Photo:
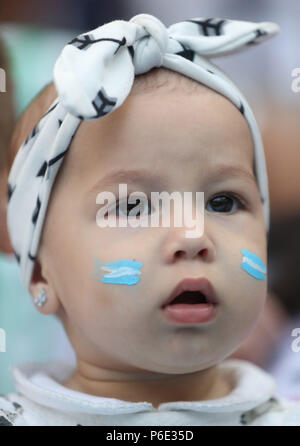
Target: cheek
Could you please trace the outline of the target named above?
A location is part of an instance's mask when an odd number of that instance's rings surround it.
[[[243,342],[255,327],[262,313],[267,294],[267,282],[266,278],[257,278],[261,277],[263,268],[261,263],[255,257],[256,263],[260,265],[259,275],[257,272],[254,263],[250,265],[248,258],[251,252],[261,259],[264,253],[259,249],[247,244],[247,250],[245,248],[236,249],[235,253],[229,261],[227,261],[226,266],[222,273],[222,282],[225,284],[223,298],[223,304],[222,323],[220,323],[220,330],[217,337],[230,340],[235,348]],[[247,252],[247,259],[244,259],[246,252]],[[268,276],[266,271],[264,277]]]
[[[73,290],[72,302],[76,301],[82,312],[91,314],[101,310],[102,315],[106,312],[107,316],[111,311],[115,314],[115,308],[129,304],[136,300],[140,293],[140,285],[143,281],[143,265],[144,261],[140,261],[136,252],[136,244],[131,244],[125,236],[114,236],[114,232],[97,227],[90,231],[85,231],[79,232],[76,241],[76,246],[73,246],[73,253],[77,253],[72,259],[69,269],[73,268],[73,276],[69,282],[67,291]],[[84,302],[81,296],[84,296]]]
[[[226,291],[225,305],[228,305],[231,311],[238,313],[244,311],[259,312],[263,306],[267,291],[267,269],[265,263],[262,259],[265,258],[263,250],[257,246],[253,246],[253,243],[243,243],[242,245],[247,246],[247,249],[238,244],[235,249],[229,253],[227,259],[224,259],[223,264],[226,265],[222,270],[222,282]],[[242,316],[247,317],[247,312]]]
[[[267,269],[265,264],[261,258],[258,255],[251,251],[243,248],[241,250],[242,257],[242,261],[240,265],[243,270],[248,274],[255,279],[260,280],[266,280],[267,276]]]
[[[113,261],[107,262],[102,262],[96,257],[94,258],[95,272],[94,276],[96,280],[101,280],[102,283],[115,284],[134,285],[140,281],[141,272],[140,269],[143,263],[132,259],[121,259]]]

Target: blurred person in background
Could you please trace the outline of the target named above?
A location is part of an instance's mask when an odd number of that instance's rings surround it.
[[[1,2],[0,7],[0,17],[3,22],[16,22],[29,25],[34,24],[48,28],[55,28],[63,30],[75,30],[85,31],[97,27],[118,17],[123,18],[126,14],[128,7],[128,3],[121,0],[106,1],[92,0],[78,1],[80,0],[64,0],[48,2],[37,0],[29,0],[25,3],[18,0],[12,0],[9,2]]]

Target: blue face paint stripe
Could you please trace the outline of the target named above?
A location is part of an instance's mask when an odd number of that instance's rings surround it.
[[[266,278],[264,274],[257,270],[251,267],[247,262],[243,262],[241,265],[244,270],[254,277],[258,279],[266,280]]]
[[[121,284],[132,285],[138,283],[140,279],[141,271],[138,270],[142,265],[142,263],[131,259],[123,259],[115,261],[107,262],[101,262],[95,257],[95,264],[97,268],[98,272],[107,273],[101,278],[101,282],[105,283],[116,284]]]
[[[266,280],[266,267],[261,259],[256,255],[250,251],[243,249],[241,251],[243,255],[244,255],[242,260],[241,267],[249,274],[257,279]]]
[[[250,251],[243,249],[241,250],[244,255],[245,256],[249,259],[259,267],[261,268],[264,273],[266,273],[266,267],[262,260],[256,255]]]

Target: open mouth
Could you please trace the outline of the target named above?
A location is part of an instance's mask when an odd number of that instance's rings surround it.
[[[185,324],[196,323],[202,323],[214,319],[218,302],[214,288],[206,278],[192,279],[187,278],[178,283],[169,297],[162,306],[163,313],[168,321]]]
[[[186,304],[192,305],[195,304],[204,304],[208,303],[206,298],[204,294],[202,292],[198,291],[185,291],[180,294],[167,305]]]

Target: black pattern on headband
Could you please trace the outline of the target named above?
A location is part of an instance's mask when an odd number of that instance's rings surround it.
[[[255,31],[256,35],[255,36],[252,40],[247,43],[247,45],[252,45],[258,43],[259,43],[259,38],[263,36],[267,36],[265,35],[269,34],[265,31],[259,29]]]
[[[132,45],[127,47],[133,61],[135,52],[134,49],[134,48]]]
[[[48,166],[50,167],[62,158],[68,150],[68,147],[67,149],[56,156],[48,161],[44,161],[41,167],[36,175],[36,177],[43,177],[45,174],[47,170]]]
[[[24,143],[24,146],[28,144],[29,140],[30,140],[36,136],[39,130],[38,127],[39,122],[33,129],[29,135],[27,137]]]
[[[97,112],[94,118],[98,118],[107,114],[113,109],[116,104],[117,100],[117,98],[109,97],[106,93],[103,87],[98,91],[98,92],[95,98],[92,102],[92,104]]]
[[[199,25],[203,35],[208,36],[218,36],[224,34],[223,30],[223,26],[226,22],[226,20],[224,19],[207,18],[206,20],[185,20],[188,22],[194,23]]]
[[[49,159],[48,165],[50,166],[54,164],[64,156],[68,150],[68,147],[67,149],[56,156],[50,160]]]
[[[68,45],[72,45],[79,49],[80,50],[85,50],[89,48],[92,44],[96,43],[96,40],[94,39],[92,34],[88,34],[90,35],[84,35],[80,37],[82,38],[77,37],[68,42]]]
[[[196,53],[192,50],[185,49],[187,50],[184,50],[180,52],[176,53],[176,54],[181,56],[193,62],[195,54]]]
[[[125,35],[122,40],[123,41],[118,41],[119,45],[115,52],[114,51],[114,55],[118,52],[121,46],[125,46],[127,41]]]
[[[38,218],[39,212],[40,212],[41,202],[39,196],[37,199],[36,206],[33,213],[32,218],[32,223],[35,225]]]
[[[12,186],[12,185],[8,183],[7,188],[7,202],[9,202],[14,191],[16,187],[16,185]]]
[[[82,50],[86,50],[92,46],[92,45],[101,41],[110,41],[115,42],[119,44],[119,46],[116,51],[116,53],[119,49],[121,45],[122,46],[126,44],[126,39],[124,36],[122,40],[110,38],[105,38],[95,39],[92,34],[88,34],[80,37],[81,38],[77,37],[71,40],[68,44],[71,45],[75,46],[77,49]]]
[[[38,177],[41,176],[43,177],[45,175],[47,168],[48,164],[45,160],[38,172],[36,176]]]
[[[41,119],[42,119],[50,113],[57,107],[58,103],[58,102],[56,103],[50,108],[49,109],[42,117]]]
[[[193,62],[195,56],[195,52],[192,50],[187,48],[183,43],[176,39],[172,39],[175,40],[182,46],[183,50],[174,54],[180,55],[180,56],[185,58]]]
[[[32,261],[34,262],[36,260],[36,256],[33,256],[29,251],[28,256],[28,258]]]
[[[13,248],[13,252],[18,263],[20,263],[20,256]]]
[[[244,106],[242,102],[241,103],[239,109],[239,110],[244,117]]]

